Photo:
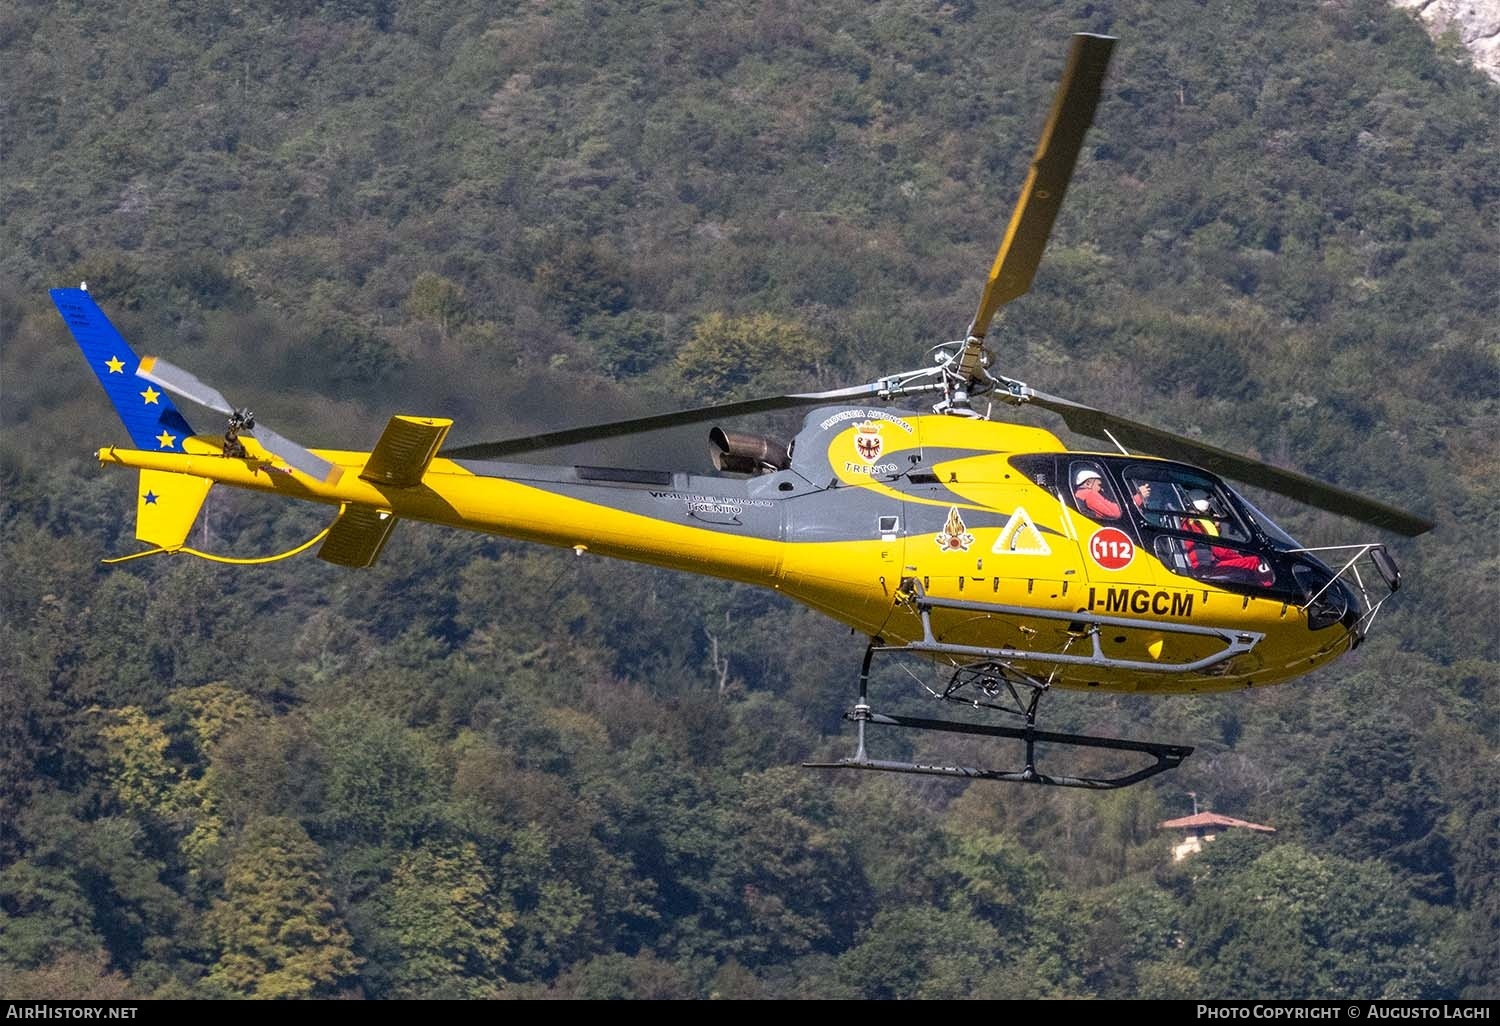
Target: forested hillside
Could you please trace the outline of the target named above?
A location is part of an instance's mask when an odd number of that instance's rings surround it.
[[[1404,14],[1373,0],[1319,3],[715,2],[64,1],[0,5],[0,992],[12,997],[629,997],[1500,996],[1500,493],[1500,92]],[[367,449],[392,411],[455,418],[457,442],[791,388],[833,388],[912,366],[967,325],[1076,30],[1121,37],[1098,116],[1035,286],[990,334],[1005,374],[1429,513],[1439,527],[1417,541],[1389,538],[1406,580],[1360,651],[1308,679],[1263,693],[1169,699],[1050,694],[1049,724],[1198,746],[1183,768],[1122,792],[1102,794],[801,770],[798,761],[843,755],[861,640],[766,591],[405,523],[372,570],[352,573],[311,558],[243,568],[164,556],[104,568],[98,560],[133,550],[133,475],[99,469],[91,450],[126,438],[45,293],[82,280],[135,346],[190,368],[306,445]],[[243,556],[287,549],[325,526],[329,511],[216,489],[193,544]],[[1158,822],[1191,811],[1189,792],[1221,813],[1276,826],[1274,835],[1226,836],[1177,866]],[[701,466],[699,431],[591,453],[591,462]],[[1379,539],[1372,530],[1279,500],[1268,509],[1307,545]],[[985,765],[1011,758],[962,741],[920,752]],[[916,699],[916,684],[894,672],[875,686]]]

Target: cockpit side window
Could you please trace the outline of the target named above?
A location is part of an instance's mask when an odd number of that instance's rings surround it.
[[[1237,543],[1248,543],[1251,535],[1224,488],[1216,481],[1187,469],[1163,465],[1137,465],[1125,469],[1124,479],[1134,494],[1141,497],[1138,507],[1140,514],[1150,526],[1206,534]]]
[[[1009,464],[1036,485],[1049,492],[1054,492],[1055,466],[1057,461],[1052,454],[1032,454],[1028,455],[1016,455],[1009,458]]]

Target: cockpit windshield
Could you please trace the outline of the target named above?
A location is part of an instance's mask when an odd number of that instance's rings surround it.
[[[1299,542],[1282,529],[1268,516],[1261,511],[1238,492],[1232,493],[1254,522],[1267,537],[1288,551],[1304,548]]]
[[[1121,476],[1133,506],[1159,558],[1172,572],[1211,582],[1267,590],[1276,583],[1276,573],[1259,551],[1249,512],[1234,493],[1214,477],[1192,468],[1174,464],[1133,462],[1121,466]]]

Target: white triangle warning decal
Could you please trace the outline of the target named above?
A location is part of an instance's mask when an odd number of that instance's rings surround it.
[[[1018,507],[1002,529],[991,551],[1002,554],[1050,555],[1050,549],[1043,536],[1023,507]]]

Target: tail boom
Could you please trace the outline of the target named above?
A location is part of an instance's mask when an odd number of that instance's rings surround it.
[[[233,486],[341,507],[319,557],[347,567],[368,567],[378,558],[393,525],[401,519],[427,522],[742,582],[781,591],[867,633],[877,633],[890,614],[900,564],[891,565],[891,575],[856,582],[848,568],[881,561],[892,546],[880,540],[809,540],[788,544],[785,506],[779,501],[744,497],[715,499],[697,492],[726,482],[677,474],[648,487],[592,482],[572,468],[490,463],[483,474],[448,458],[433,459],[417,485],[391,486],[359,476],[370,453],[318,450],[314,453],[346,471],[332,484],[270,464],[269,460],[224,457],[217,452],[180,454],[106,448],[98,453],[102,462],[196,476]]]
[[[271,460],[228,458],[217,452],[168,453],[110,447],[97,452],[100,463],[197,477],[237,487],[341,507],[362,507],[399,518],[435,523],[764,585],[777,585],[783,551],[774,526],[766,537],[741,537],[708,527],[691,526],[619,507],[615,501],[636,491],[602,486],[586,498],[561,494],[539,482],[476,474],[447,459],[435,459],[418,485],[388,486],[360,477],[369,453],[315,449],[315,453],[346,471],[331,484],[271,464]],[[519,475],[538,468],[515,466]],[[189,448],[206,447],[206,438]]]

